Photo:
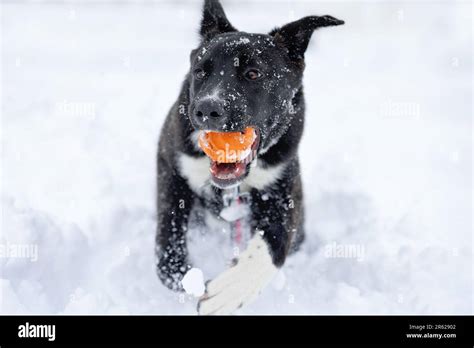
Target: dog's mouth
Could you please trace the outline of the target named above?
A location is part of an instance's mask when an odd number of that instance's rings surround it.
[[[216,161],[211,160],[210,172],[213,180],[217,185],[223,187],[227,187],[235,184],[245,177],[249,168],[248,168],[256,156],[257,151],[258,147],[258,136],[252,145],[251,150],[247,156],[242,160],[238,161],[234,163],[220,163]]]
[[[250,168],[250,165],[256,157],[258,149],[260,138],[258,130],[254,128],[248,127],[245,131],[241,132],[242,137],[238,137],[237,133],[230,133],[236,138],[238,142],[247,141],[251,144],[249,147],[241,149],[234,149],[231,144],[225,143],[225,146],[217,150],[213,149],[214,147],[209,140],[209,133],[218,133],[202,131],[199,139],[199,143],[201,147],[208,156],[210,160],[210,169],[211,179],[214,185],[221,188],[227,188],[239,184],[245,177]],[[217,137],[221,134],[220,132]]]

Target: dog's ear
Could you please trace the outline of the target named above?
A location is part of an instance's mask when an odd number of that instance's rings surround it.
[[[335,18],[331,16],[326,15],[324,16],[309,16],[287,24],[280,28],[278,28],[273,30],[268,34],[274,37],[276,43],[287,49],[290,59],[296,61],[300,61],[304,59],[304,54],[308,46],[311,37],[314,30],[322,27],[342,25],[344,21]]]
[[[201,24],[200,33],[203,39],[206,40],[212,39],[216,35],[227,32],[237,31],[231,24],[228,20],[222,7],[218,0],[205,0],[202,19]]]

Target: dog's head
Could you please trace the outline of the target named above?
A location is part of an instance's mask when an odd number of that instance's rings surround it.
[[[304,54],[314,30],[321,27],[340,25],[345,22],[330,16],[309,16],[275,29],[268,34],[255,34],[239,31],[233,27],[227,18],[220,3],[216,0],[205,0],[200,32],[202,39],[200,46],[191,53],[191,68],[189,76],[190,87],[189,98],[189,116],[194,129],[221,132],[242,132],[248,127],[253,127],[257,135],[250,156],[240,163],[230,164],[211,163],[212,182],[219,187],[229,187],[242,181],[251,169],[249,165],[259,152],[275,143],[287,130],[292,118],[295,113],[293,99],[301,87],[304,67]]]

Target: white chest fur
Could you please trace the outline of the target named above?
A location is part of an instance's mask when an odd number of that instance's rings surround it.
[[[192,190],[196,192],[200,192],[204,185],[209,181],[210,177],[210,171],[209,173],[210,163],[208,157],[202,157],[198,158],[194,157],[181,153],[178,159],[179,166],[179,170],[181,174],[187,181]]]
[[[206,157],[197,158],[181,153],[178,160],[180,173],[185,178],[186,178],[192,190],[196,192],[200,192],[204,185],[208,183],[210,178],[210,174],[209,170],[210,166],[209,159]],[[262,189],[278,180],[281,176],[284,170],[285,164],[264,168],[257,159],[256,165],[252,165],[248,176],[244,180],[242,184],[242,191],[245,191],[250,188]]]
[[[277,181],[281,176],[285,167],[285,164],[279,164],[279,165],[266,168],[262,167],[260,163],[257,158],[257,165],[251,167],[249,174],[245,179],[242,186],[244,192],[246,186],[258,189],[262,189],[271,184]]]

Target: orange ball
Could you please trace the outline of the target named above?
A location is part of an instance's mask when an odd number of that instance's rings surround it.
[[[202,131],[198,140],[199,145],[206,154],[212,160],[219,163],[235,163],[244,160],[250,153],[252,145],[256,138],[255,130],[251,127],[247,127],[244,132],[211,132],[213,131],[206,132]]]

